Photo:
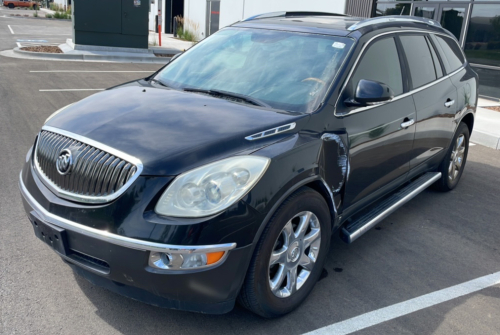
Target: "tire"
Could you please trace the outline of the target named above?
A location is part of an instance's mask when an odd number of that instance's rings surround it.
[[[468,127],[465,123],[460,123],[452,142],[451,143],[447,153],[444,158],[440,166],[439,170],[442,174],[441,178],[434,184],[434,188],[444,192],[453,190],[457,186],[465,167],[469,146],[469,137],[470,135]],[[456,154],[457,146],[462,149]],[[463,144],[462,144],[461,138],[463,138]]]
[[[15,7],[14,4],[11,3],[7,6],[11,9],[13,9]]]
[[[237,301],[247,309],[265,318],[272,318],[284,315],[294,310],[304,301],[314,287],[322,272],[325,260],[328,253],[331,235],[331,220],[329,208],[323,197],[315,191],[307,187],[303,187],[287,198],[274,214],[264,230],[257,244],[244,282]],[[294,290],[289,279],[293,271],[288,268],[296,266],[296,284]],[[284,257],[275,257],[277,264],[271,265],[271,253],[282,255]],[[271,287],[272,280],[276,284],[274,290]],[[287,243],[284,237],[290,232]],[[301,231],[299,227],[307,227]],[[304,263],[306,267],[299,265]],[[279,278],[283,278],[281,284]],[[283,276],[278,275],[285,272]],[[301,236],[300,231],[304,232]]]
[[[34,9],[32,10],[37,10],[37,6],[35,5],[34,4],[32,8]]]

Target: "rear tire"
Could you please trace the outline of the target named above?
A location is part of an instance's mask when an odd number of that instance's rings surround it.
[[[7,6],[11,9],[13,9],[15,7],[14,4],[11,3]]]
[[[37,10],[37,6],[35,5],[33,5],[33,10]]]
[[[447,153],[444,158],[439,168],[439,170],[442,174],[441,178],[434,184],[434,188],[444,192],[453,190],[457,186],[465,167],[468,153],[469,143],[469,137],[470,135],[468,127],[465,123],[460,123],[452,142],[451,143]]]
[[[278,317],[287,314],[299,306],[306,298],[314,287],[322,272],[325,260],[328,253],[331,236],[331,220],[329,208],[323,197],[319,193],[305,186],[293,194],[278,208],[264,230],[257,244],[243,285],[238,298],[238,302],[247,309],[263,317],[270,318]]]

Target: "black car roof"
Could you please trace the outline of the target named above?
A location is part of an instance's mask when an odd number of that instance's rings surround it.
[[[358,17],[353,17],[341,14],[331,13],[309,12],[275,12],[257,15],[236,23],[231,26],[240,27],[267,29],[290,31],[304,32],[324,34],[340,36],[347,36],[355,31],[359,32],[363,35],[374,30],[389,28],[415,28],[447,33],[449,33],[436,21],[424,18],[409,16],[386,16],[367,19]]]

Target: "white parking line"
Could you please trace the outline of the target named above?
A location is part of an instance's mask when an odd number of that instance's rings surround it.
[[[11,34],[14,34],[14,32],[10,25],[8,25],[9,31],[10,29]]]
[[[83,70],[47,70],[43,71],[42,70],[38,71],[28,71],[31,73],[152,73],[156,71],[110,71],[102,70],[104,71],[92,70],[85,71]]]
[[[476,292],[494,285],[500,284],[500,271],[489,275],[485,276],[460,284],[399,303],[354,317],[350,319],[343,321],[309,332],[303,335],[325,335],[336,334],[334,335],[348,334],[412,313],[462,296]]]
[[[41,89],[38,91],[43,92],[58,92],[75,91],[102,91],[105,89]]]

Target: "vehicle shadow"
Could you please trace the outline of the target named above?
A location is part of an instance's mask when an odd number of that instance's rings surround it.
[[[500,196],[497,185],[488,184],[488,180],[500,180],[497,156],[492,164],[476,162],[472,153],[461,182],[455,190],[447,193],[438,192],[431,189],[425,191],[409,202],[351,245],[343,244],[337,235],[333,236],[323,277],[303,305],[292,313],[279,319],[269,320],[256,316],[237,305],[233,311],[224,315],[208,315],[158,308],[135,301],[94,286],[75,274],[75,278],[81,290],[95,307],[95,314],[119,332],[127,335],[140,333],[159,334],[171,333],[180,334],[232,333],[245,334],[300,334],[388,306],[499,271],[498,260],[500,256],[498,218],[500,214]],[[368,334],[379,333],[389,333],[430,334],[447,327],[448,315],[470,306],[466,302],[474,297],[483,295],[500,300],[500,287],[491,287],[476,293],[455,299],[431,308],[433,313],[423,310],[400,318],[394,323],[386,322],[360,332]],[[473,313],[478,318],[466,324],[471,325],[482,323],[481,318],[486,318],[479,309]],[[459,318],[457,327],[464,321]],[[423,313],[424,321],[418,316]],[[495,177],[486,179],[484,175]]]

